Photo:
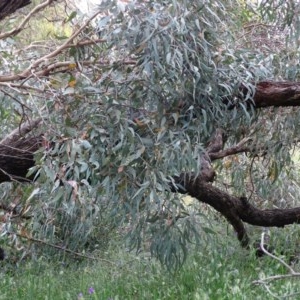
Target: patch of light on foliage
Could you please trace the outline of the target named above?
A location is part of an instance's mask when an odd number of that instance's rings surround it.
[[[190,206],[194,204],[196,200],[194,200],[196,199],[190,196],[183,196],[181,199],[182,203],[186,206]]]
[[[69,0],[69,3],[74,6],[84,15],[90,17],[94,15],[98,11],[101,9],[101,5],[105,2],[110,2],[112,1],[94,0]],[[117,6],[121,11],[125,11],[126,7],[130,4],[134,3],[136,1],[127,0],[119,1],[121,0],[115,2]]]
[[[291,154],[291,157],[293,161],[296,165],[300,165],[300,150],[295,149]]]

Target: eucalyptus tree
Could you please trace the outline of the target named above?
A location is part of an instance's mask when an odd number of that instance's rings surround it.
[[[102,2],[97,25],[101,30],[100,38],[88,26],[95,14],[77,26],[71,25],[64,35],[56,34],[42,45],[26,32],[30,26],[30,19],[52,16],[54,10],[66,27],[74,17],[75,11],[65,16],[67,1],[48,1],[32,7],[24,19],[21,13],[14,22],[15,29],[7,29],[7,18],[2,21],[0,37],[5,47],[1,55],[0,85],[2,94],[1,119],[4,125],[3,139],[0,146],[0,182],[13,181],[2,186],[4,194],[1,200],[4,213],[2,230],[8,241],[20,243],[22,237],[34,242],[74,253],[95,250],[115,228],[125,234],[129,247],[140,249],[145,239],[150,242],[150,252],[169,267],[180,265],[184,261],[190,243],[199,243],[208,229],[203,211],[206,203],[221,213],[233,227],[242,246],[249,247],[250,241],[244,223],[266,227],[281,226],[299,222],[299,208],[295,208],[299,191],[294,150],[299,144],[299,98],[297,36],[297,1],[277,5],[276,1],[269,1],[261,6],[241,1],[137,1],[118,8],[114,1]],[[190,195],[198,201],[192,209],[182,202],[182,194]],[[14,123],[19,123],[16,130],[6,136]],[[19,186],[20,180],[34,183]],[[50,11],[41,10],[50,6]]]

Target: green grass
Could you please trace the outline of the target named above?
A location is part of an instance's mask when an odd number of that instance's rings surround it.
[[[257,259],[253,253],[242,250],[236,243],[226,239],[221,242],[213,239],[210,244],[199,249],[195,249],[182,269],[173,274],[163,269],[159,263],[145,254],[137,255],[127,252],[120,248],[105,254],[105,258],[110,259],[111,263],[105,261],[73,263],[66,264],[61,262],[55,262],[49,263],[42,259],[35,262],[29,262],[7,268],[3,262],[0,284],[0,299],[56,299],[102,299],[106,300],[111,299],[115,300],[120,299],[192,299],[274,299],[260,286],[253,285],[252,281],[257,279],[262,275],[266,276],[285,273],[286,271],[279,263],[267,257]],[[281,295],[294,292],[298,289],[298,281],[281,281],[271,285],[272,291]]]

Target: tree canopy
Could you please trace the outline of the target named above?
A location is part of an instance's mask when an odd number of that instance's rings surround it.
[[[250,240],[244,223],[268,227],[299,223],[300,208],[297,200],[299,193],[297,162],[299,139],[299,123],[300,85],[297,81],[299,74],[298,1],[281,2],[275,0],[258,3],[238,0],[226,1],[129,1],[121,5],[114,1],[100,1],[97,13],[82,16],[69,1],[47,1],[39,3],[26,1],[0,1],[0,65],[0,116],[2,124],[2,140],[0,144],[0,180],[1,184],[2,232],[6,242],[23,246],[25,252],[39,251],[35,246],[25,247],[21,238],[73,253],[94,252],[112,231],[125,236],[129,249],[140,249],[146,240],[150,242],[150,252],[169,268],[182,264],[191,245],[204,239],[205,232],[210,231],[205,214],[207,204],[219,212],[233,227],[243,247],[249,247]],[[198,199],[190,208],[182,199],[182,193]]]

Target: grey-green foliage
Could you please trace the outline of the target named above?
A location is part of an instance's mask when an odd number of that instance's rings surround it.
[[[82,65],[75,86],[56,93],[46,104],[49,126],[45,135],[52,147],[37,154],[37,165],[31,172],[37,171],[38,189],[28,196],[26,203],[30,203],[34,218],[31,225],[32,234],[37,237],[76,251],[93,250],[113,236],[126,234],[129,248],[143,248],[145,240],[150,241],[150,251],[169,267],[178,266],[185,260],[189,242],[197,242],[202,237],[200,213],[188,211],[178,195],[169,192],[171,177],[185,171],[199,173],[201,166],[201,156],[207,142],[216,128],[224,128],[229,136],[227,145],[236,143],[247,133],[253,137],[253,144],[258,145],[263,141],[270,150],[276,144],[275,151],[269,153],[270,169],[281,169],[288,158],[287,152],[299,130],[293,121],[297,112],[290,113],[284,121],[272,119],[271,112],[265,115],[257,115],[244,101],[251,102],[256,82],[282,72],[283,65],[277,66],[275,58],[261,49],[253,49],[245,42],[252,37],[241,35],[245,23],[260,17],[257,9],[245,6],[241,1],[159,1],[132,6],[125,12],[118,10],[113,3],[104,3],[103,10],[110,13],[99,20],[100,36],[107,41],[99,45],[85,48],[71,48],[69,54],[74,60],[87,59],[96,60],[93,68]],[[232,167],[231,180],[236,191],[243,191],[248,172],[247,164],[249,160],[245,157],[243,163]],[[242,101],[239,89],[242,83],[247,93]],[[60,80],[75,80],[71,75],[62,74]],[[246,16],[246,20],[239,16],[240,11]],[[260,164],[253,165],[260,170]]]
[[[111,62],[101,70],[94,69],[91,79],[101,74],[92,86],[83,80],[79,82],[73,94],[65,96],[63,106],[64,115],[59,121],[64,126],[57,125],[64,138],[53,139],[57,146],[43,157],[39,180],[49,197],[45,204],[44,214],[40,215],[44,220],[55,219],[53,223],[44,222],[42,234],[48,233],[72,249],[80,249],[90,242],[96,231],[101,232],[106,223],[109,231],[115,226],[123,224],[128,235],[130,247],[141,248],[144,238],[151,238],[150,251],[169,267],[182,263],[187,251],[187,243],[200,239],[201,231],[197,222],[191,222],[192,216],[185,212],[185,208],[178,197],[168,192],[171,176],[184,171],[199,173],[201,165],[200,160],[203,149],[215,128],[222,127],[229,133],[234,132],[229,142],[234,143],[240,137],[238,128],[242,125],[249,129],[258,117],[241,102],[232,110],[227,110],[228,102],[223,100],[234,95],[239,98],[239,85],[244,84],[248,89],[247,97],[251,100],[255,82],[272,74],[260,63],[264,57],[259,51],[237,47],[238,20],[235,15],[239,8],[239,3],[219,1],[166,1],[164,3],[133,7],[126,14],[112,9],[110,18],[105,17],[105,22],[100,20],[101,34],[108,42],[94,51],[95,60],[105,56]],[[241,167],[240,173],[234,172],[232,179],[238,190],[243,186],[246,170]],[[283,138],[276,136],[284,134],[284,130],[274,132],[270,129],[268,136],[271,144]],[[266,130],[256,136],[268,141]]]

